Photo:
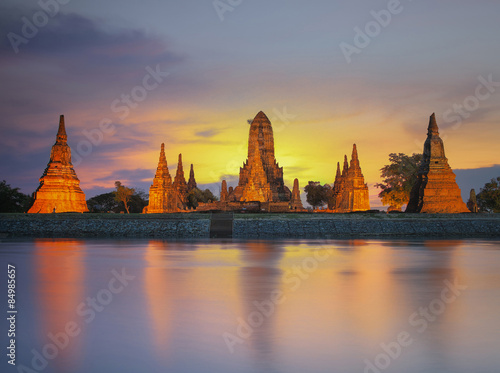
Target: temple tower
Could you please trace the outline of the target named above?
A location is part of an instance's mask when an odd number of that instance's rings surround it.
[[[292,198],[290,202],[290,206],[291,210],[303,210],[303,206],[300,195],[299,181],[297,178],[294,180],[294,184],[292,194]]]
[[[341,197],[341,190],[342,190],[341,186],[342,178],[340,168],[340,162],[337,162],[337,169],[335,178],[332,190],[332,198],[329,200],[328,205],[328,209],[333,211],[334,213],[338,207],[338,205],[337,201],[339,201]]]
[[[220,198],[220,202],[227,202],[228,194],[227,184],[226,180],[222,180],[221,189]]]
[[[351,159],[350,166],[347,157],[345,154],[342,174],[340,171],[340,163],[337,164],[337,171],[333,188],[332,199],[329,203],[333,212],[342,212],[340,213],[359,211],[365,211],[370,209],[369,200],[369,193],[367,184],[365,184],[359,161],[356,143],[354,144]]]
[[[471,189],[469,199],[467,203],[467,207],[469,210],[470,211],[474,213],[478,213],[479,211],[475,189]]]
[[[71,150],[67,143],[67,136],[65,126],[64,115],[61,115],[55,143],[52,148],[49,162],[43,174],[39,180],[40,184],[35,193],[35,201],[27,213],[37,213],[88,212],[87,206],[84,193],[80,187],[80,182],[73,167],[71,160]]]
[[[345,188],[349,193],[346,199],[347,204],[345,205],[346,211],[352,212],[357,211],[365,211],[370,210],[369,197],[369,192],[368,187],[364,180],[359,161],[356,143],[355,145],[354,143],[350,165],[345,182]]]
[[[178,196],[173,187],[172,180],[168,168],[168,166],[165,154],[164,144],[162,142],[159,160],[156,173],[149,191],[149,205],[144,208],[144,213],[165,213],[178,211]]]
[[[193,164],[191,164],[190,169],[190,175],[189,180],[187,184],[187,192],[191,191],[193,189],[197,188],[197,184],[195,178],[194,169]]]
[[[406,212],[419,213],[454,213],[469,212],[461,196],[461,192],[455,180],[456,177],[448,163],[448,160],[445,155],[444,144],[439,135],[439,131],[434,113],[430,116],[427,138],[424,144],[423,158],[420,167],[417,181],[412,189]]]
[[[267,202],[291,201],[291,191],[284,185],[283,176],[283,170],[276,161],[274,150],[274,140],[272,127],[270,122],[266,115],[261,111],[255,117],[250,126],[248,146],[248,158],[240,170],[239,184],[228,196],[228,201],[243,201],[248,202],[252,201]]]

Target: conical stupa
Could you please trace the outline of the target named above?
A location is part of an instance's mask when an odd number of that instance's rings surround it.
[[[299,181],[297,178],[294,180],[294,184],[292,192],[292,198],[290,202],[290,209],[293,210],[297,211],[299,210],[303,210],[303,206],[300,195]]]
[[[73,167],[71,160],[71,150],[67,143],[67,136],[65,126],[64,116],[60,115],[59,126],[56,141],[52,148],[49,162],[43,174],[40,179],[40,184],[35,193],[34,202],[28,213],[37,213],[88,212],[88,208],[86,202],[84,193],[80,187],[80,182]]]
[[[178,194],[179,199],[184,203],[186,202],[187,194],[187,185],[184,174],[183,167],[182,158],[182,154],[179,154],[178,160],[178,164],[175,178],[174,179],[173,186],[176,191]]]
[[[191,164],[190,169],[190,176],[187,185],[187,190],[188,192],[192,190],[193,189],[197,188],[197,184],[195,179],[194,168],[193,164]]]
[[[461,196],[461,192],[455,180],[456,177],[448,163],[448,160],[445,155],[444,146],[443,142],[439,135],[438,127],[434,112],[430,118],[427,138],[424,144],[423,158],[420,167],[417,181],[412,189],[406,212],[417,213],[454,213],[469,212]]]
[[[369,198],[369,192],[367,184],[365,184],[359,161],[356,143],[353,147],[350,166],[346,154],[344,157],[344,163],[342,173],[340,173],[340,163],[337,164],[337,171],[332,194],[332,200],[329,204],[332,208],[333,212],[338,212],[342,213],[360,211],[366,211],[370,209]]]
[[[143,213],[165,213],[178,211],[177,207],[178,203],[178,197],[173,187],[171,175],[170,175],[166,158],[164,144],[161,144],[161,149],[156,173],[149,191],[149,205],[144,208]]]

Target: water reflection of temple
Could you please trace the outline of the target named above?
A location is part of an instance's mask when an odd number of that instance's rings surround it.
[[[147,264],[144,274],[144,289],[149,307],[147,307],[152,330],[154,334],[154,345],[157,352],[162,356],[168,355],[169,347],[169,340],[171,336],[172,322],[174,309],[171,294],[175,293],[173,273],[165,267],[166,260],[163,254],[167,244],[161,241],[150,241],[145,251],[145,260]]]
[[[37,277],[36,290],[39,317],[41,322],[42,345],[53,342],[46,337],[50,333],[54,335],[64,332],[68,322],[77,322],[79,327],[83,329],[81,321],[76,312],[78,305],[85,299],[84,282],[85,278],[84,267],[85,254],[83,242],[75,240],[35,240],[35,269]],[[57,357],[50,362],[52,368],[59,372],[68,372],[73,371],[80,361],[81,357],[82,339],[84,331],[82,330],[82,334],[69,339],[67,347],[58,349]]]
[[[283,255],[282,245],[271,242],[246,242],[241,244],[241,252],[240,256],[242,263],[239,271],[240,287],[240,297],[242,305],[242,317],[248,322],[254,322],[256,326],[252,328],[253,332],[244,342],[254,356],[255,361],[259,361],[261,365],[259,369],[268,372],[275,371],[273,360],[276,355],[275,346],[279,337],[276,324],[280,314],[280,305],[272,303],[273,293],[279,292],[286,298],[286,291],[282,282],[282,272],[279,263]]]

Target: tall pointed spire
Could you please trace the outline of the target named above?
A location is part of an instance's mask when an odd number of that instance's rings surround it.
[[[193,189],[197,188],[197,184],[195,179],[194,168],[193,164],[191,164],[190,169],[190,175],[187,187],[188,192],[192,190]]]
[[[158,182],[160,181],[163,183],[171,184],[172,182],[168,167],[168,166],[165,154],[165,147],[163,142],[161,146],[160,154],[157,169],[155,176],[155,180]]]
[[[358,176],[356,177],[362,176],[358,155],[357,148],[356,144],[353,144],[353,147],[351,159],[349,171],[352,175],[353,176]]]
[[[349,164],[348,160],[347,155],[344,155],[344,161],[342,175],[343,176],[347,175],[348,167],[349,169]]]
[[[176,174],[174,181],[174,183],[181,184],[186,184],[186,183],[184,175],[182,160],[182,154],[179,154],[178,160],[178,164]]]
[[[333,191],[332,196],[328,203],[328,209],[332,210],[332,211],[336,212],[340,204],[342,195],[342,189],[344,181],[340,168],[340,162],[337,162],[337,169],[335,179],[333,186]],[[346,170],[344,175],[344,177],[347,172]]]
[[[60,117],[58,131],[56,138],[56,144],[64,145],[67,144],[67,136],[65,126],[64,115],[60,115]]]
[[[435,134],[439,134],[439,132],[437,122],[435,117],[435,113],[433,113],[430,117],[428,129],[428,134],[434,133]]]
[[[160,157],[159,162],[168,166],[165,154],[165,147],[163,142],[161,145]]]
[[[353,160],[358,161],[358,155],[357,148],[356,144],[353,144],[352,159]]]
[[[178,160],[178,164],[176,174],[173,185],[174,188],[178,193],[180,201],[186,202],[187,196],[187,184],[184,175],[183,167],[182,162],[182,154],[179,154]]]
[[[335,181],[339,180],[341,176],[340,166],[340,162],[337,162],[337,169],[336,174]]]

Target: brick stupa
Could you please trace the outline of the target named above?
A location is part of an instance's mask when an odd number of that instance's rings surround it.
[[[159,160],[156,173],[149,191],[149,205],[144,208],[143,213],[165,213],[178,211],[178,203],[179,205],[178,195],[173,186],[165,154],[164,144],[162,142]]]
[[[228,194],[227,184],[226,180],[222,180],[221,187],[220,198],[220,202],[227,202]]]
[[[290,202],[290,206],[291,210],[298,211],[304,210],[300,195],[299,181],[297,178],[294,180],[294,184],[292,192],[292,198]]]
[[[333,189],[333,196],[331,201],[329,204],[332,211],[341,213],[361,211],[365,211],[370,210],[369,195],[368,187],[364,180],[359,161],[356,143],[355,145],[354,143],[350,165],[349,164],[346,156],[344,156],[344,164],[342,173],[340,173],[340,163],[337,164],[337,171]]]
[[[407,207],[406,212],[417,213],[456,213],[469,212],[461,196],[461,192],[455,180],[456,177],[448,163],[445,153],[443,142],[439,135],[439,132],[434,112],[430,118],[428,129],[428,135],[424,145],[423,158],[420,167],[417,181],[410,194],[410,199]]]
[[[190,176],[187,185],[187,192],[189,192],[194,189],[197,188],[197,184],[195,179],[194,168],[193,164],[191,164],[190,169]]]
[[[182,154],[179,154],[178,160],[178,164],[175,178],[174,179],[173,186],[178,195],[179,200],[183,202],[184,204],[187,200],[187,195],[188,187],[185,178],[183,169],[182,158]],[[178,206],[181,207],[183,206]]]
[[[248,146],[248,158],[240,170],[239,182],[237,187],[228,195],[228,201],[235,202],[287,202],[291,200],[291,191],[284,185],[283,174],[283,168],[279,166],[275,158],[273,130],[270,122],[266,115],[261,111],[255,117],[250,126]]]
[[[43,174],[40,179],[40,184],[34,195],[34,203],[27,213],[37,213],[88,212],[85,196],[84,192],[80,189],[80,182],[73,167],[71,160],[71,150],[67,143],[67,136],[65,128],[64,116],[60,115],[59,126],[56,141],[52,148],[49,162]]]

